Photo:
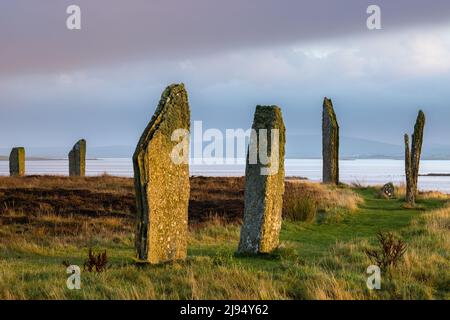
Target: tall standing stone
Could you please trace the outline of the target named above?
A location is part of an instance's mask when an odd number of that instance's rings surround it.
[[[187,93],[182,83],[168,86],[162,94],[161,99],[153,117],[140,138],[133,157],[137,208],[137,217],[135,243],[138,260],[153,263],[159,263],[176,260],[185,259],[187,254],[188,207],[190,190],[188,157],[189,141],[188,133],[190,128],[190,112]],[[174,152],[180,145],[179,138],[171,139],[175,131],[181,131],[186,133],[183,139],[185,148],[182,157],[185,161],[174,160]]]
[[[10,173],[11,176],[24,176],[25,174],[25,149],[22,147],[17,147],[12,149],[9,159]]]
[[[405,171],[407,187],[406,188],[406,201],[409,205],[414,206],[416,197],[418,192],[418,179],[420,166],[420,162],[423,143],[423,139],[425,123],[425,115],[421,109],[418,114],[412,137],[412,143],[410,148],[409,145],[409,139],[408,135],[405,135]]]
[[[406,195],[405,199],[408,204],[412,206],[416,205],[415,204],[415,195],[413,178],[412,171],[411,155],[410,148],[409,135],[405,134],[404,138],[405,144],[405,164],[406,186]]]
[[[322,127],[322,143],[323,165],[323,183],[339,184],[339,127],[331,99],[325,98],[323,104]]]
[[[246,166],[245,199],[244,215],[238,252],[247,254],[268,253],[278,247],[282,218],[282,210],[285,172],[284,167],[285,143],[285,128],[280,107],[275,106],[257,106],[254,118]]]
[[[413,172],[413,180],[415,188],[415,193],[418,194],[418,180],[420,164],[421,155],[423,143],[424,130],[425,122],[425,115],[422,110],[420,110],[417,117],[413,135],[412,137],[413,143],[411,147],[411,160]]]
[[[69,161],[69,175],[72,176],[81,176],[81,177],[85,176],[86,164],[86,141],[83,139],[77,142],[69,153],[68,155]]]

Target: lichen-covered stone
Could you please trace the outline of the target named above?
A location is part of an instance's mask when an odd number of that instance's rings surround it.
[[[331,99],[325,98],[323,104],[322,127],[322,136],[323,140],[322,142],[323,164],[323,183],[339,184],[339,127]]]
[[[420,161],[423,142],[423,138],[425,123],[425,115],[421,109],[418,114],[412,137],[412,143],[410,148],[409,145],[409,139],[408,135],[405,135],[405,166],[406,184],[407,182],[406,191],[406,202],[411,206],[415,205],[415,199],[418,193],[418,180],[420,165]]]
[[[280,108],[276,106],[257,106],[252,129],[257,133],[251,136],[249,151],[247,158],[245,189],[245,205],[243,223],[241,231],[239,247],[237,252],[248,254],[269,253],[279,246],[279,234],[281,229],[285,171],[284,167],[285,145],[285,128]],[[267,153],[269,156],[269,164],[262,163],[260,156],[260,152],[262,147],[260,139],[261,132],[266,133],[267,141]],[[250,160],[252,150],[257,153],[257,160],[253,164]],[[272,129],[279,133],[272,142]],[[265,174],[265,168],[270,167],[276,170],[271,170],[270,174]],[[278,158],[277,162],[272,154],[277,154]],[[266,129],[266,132],[259,129]]]
[[[18,148],[13,148],[10,154],[9,160],[10,174],[12,176],[24,176],[25,174],[25,149],[22,147],[16,147]]]
[[[173,132],[179,129],[190,130],[190,112],[187,93],[183,84],[168,86],[162,94],[159,104],[150,122],[140,138],[133,157],[137,208],[137,217],[135,243],[138,260],[153,263],[160,263],[176,260],[185,259],[187,254],[187,241],[188,207],[190,190],[189,177],[189,163],[185,162],[180,164],[173,161],[171,154],[178,142],[171,139]]]
[[[412,174],[415,190],[416,195],[418,192],[418,188],[417,190],[419,172],[421,155],[423,143],[423,139],[425,122],[425,115],[421,109],[418,114],[412,138],[411,155],[411,162],[413,171]]]
[[[408,133],[404,135],[405,147],[405,165],[406,187],[406,192],[405,199],[407,203],[411,206],[415,206],[415,198],[414,185],[412,175],[412,167],[411,160],[410,145]]]
[[[382,188],[381,191],[384,196],[390,199],[394,198],[395,194],[395,187],[393,183],[392,182],[388,182],[390,183],[386,183]]]
[[[69,175],[72,176],[81,176],[81,177],[85,176],[86,166],[86,141],[83,139],[77,142],[69,153],[68,157],[69,159]]]

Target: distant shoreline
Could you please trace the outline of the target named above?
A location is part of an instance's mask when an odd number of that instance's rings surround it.
[[[425,177],[450,177],[450,173],[431,173],[427,174],[421,174],[418,176]]]

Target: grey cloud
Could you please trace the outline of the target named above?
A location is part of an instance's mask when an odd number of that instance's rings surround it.
[[[86,68],[94,65],[126,62],[132,60],[161,60],[187,58],[230,50],[263,46],[281,45],[296,42],[318,40],[353,33],[369,32],[365,27],[366,9],[369,4],[378,4],[382,7],[383,33],[414,25],[438,23],[448,21],[450,14],[450,2],[446,0],[435,0],[431,3],[423,0],[370,0],[317,0],[313,1],[291,0],[136,0],[132,1],[114,0],[43,0],[39,1],[21,0],[2,0],[0,4],[0,74],[37,73]],[[65,27],[66,7],[75,2],[82,7],[82,31],[68,31]]]

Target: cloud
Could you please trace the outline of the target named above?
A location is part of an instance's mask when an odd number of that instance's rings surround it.
[[[100,65],[117,64],[140,60],[153,60],[190,59],[195,57],[253,48],[284,46],[294,43],[323,40],[350,34],[369,34],[366,25],[366,7],[374,1],[364,0],[317,0],[313,1],[295,0],[151,0],[124,1],[120,0],[77,0],[82,10],[82,31],[67,31],[65,24],[67,6],[74,3],[70,0],[42,0],[37,3],[26,0],[2,0],[0,4],[0,72],[4,77],[8,74],[58,72],[94,67]],[[450,16],[450,2],[446,0],[434,0],[432,5],[422,0],[377,0],[382,9],[383,34],[409,27],[447,22]]]
[[[36,75],[15,75],[0,80],[0,144],[11,144],[11,132],[14,132],[14,141],[49,146],[70,144],[82,135],[94,145],[125,144],[133,145],[152,114],[164,87],[171,82],[185,82],[189,92],[193,120],[203,120],[206,128],[247,128],[251,123],[255,104],[277,104],[282,107],[290,134],[320,134],[320,107],[324,96],[332,97],[342,123],[342,130],[345,135],[389,142],[393,139],[401,139],[403,132],[409,132],[418,108],[424,108],[433,126],[429,129],[434,140],[443,143],[450,132],[446,119],[450,118],[450,111],[446,103],[450,98],[446,84],[450,81],[450,71],[446,64],[450,59],[450,26],[428,29],[421,28],[399,31],[395,33],[351,36],[305,44],[299,43],[273,48],[252,48],[195,57],[165,60],[132,61],[115,65]]]
[[[65,30],[65,8],[69,1],[40,1],[39,6],[23,0],[3,0],[0,5],[0,145],[7,146],[18,144],[38,146],[72,145],[74,140],[84,137],[93,145],[134,144],[151,116],[164,86],[173,82],[185,82],[189,92],[193,120],[203,120],[205,128],[247,128],[251,123],[255,104],[277,104],[282,107],[289,134],[320,134],[320,111],[323,95],[333,98],[342,126],[342,135],[400,143],[404,132],[409,132],[419,107],[425,109],[431,125],[427,130],[427,137],[444,144],[450,132],[446,119],[450,119],[450,110],[446,104],[450,99],[447,84],[450,80],[450,27],[447,23],[450,2],[437,0],[431,6],[422,1],[378,1],[382,6],[383,31],[368,31],[365,27],[367,0],[329,1],[209,0],[185,1],[163,0],[125,2],[116,0],[78,1],[82,8],[83,28],[78,34]]]
[[[411,44],[411,65],[413,70],[418,73],[431,74],[447,73],[450,69],[450,39],[448,32],[446,39],[442,36],[429,34],[417,37],[414,38]]]

